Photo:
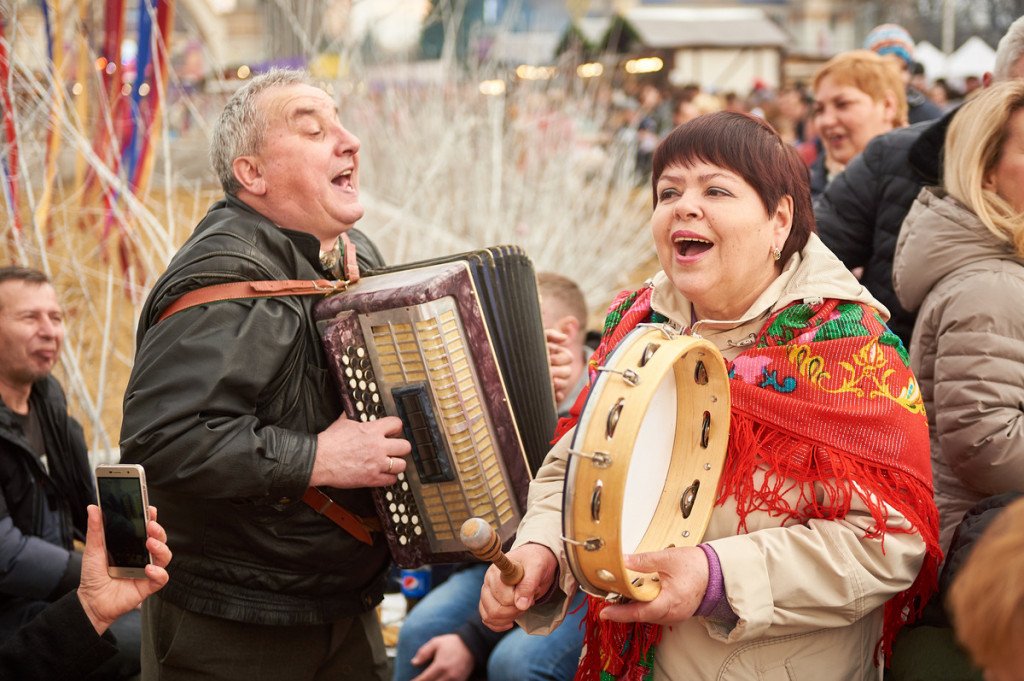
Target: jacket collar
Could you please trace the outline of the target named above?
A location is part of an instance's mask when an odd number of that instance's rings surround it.
[[[49,401],[50,395],[50,381],[55,380],[48,376],[34,383],[32,387],[29,399],[30,409],[42,410]],[[4,401],[0,398],[0,429],[8,430],[14,426],[14,413]],[[37,411],[40,418],[42,418],[42,411]]]
[[[311,234],[282,227],[273,222],[234,195],[226,194],[224,199],[215,203],[209,211],[228,206],[250,213],[254,219],[268,222],[274,226],[279,232],[290,240],[303,257],[309,261],[319,272],[322,268],[319,260],[320,250],[320,241]]]
[[[904,221],[894,253],[893,274],[894,289],[902,305],[908,310],[918,310],[929,292],[946,276],[978,263],[1005,260],[1024,264],[1009,241],[1000,239],[987,229],[972,211],[939,188],[923,188]]]
[[[922,130],[921,134],[911,146],[908,153],[908,161],[911,166],[924,180],[925,184],[937,184],[941,181],[942,169],[942,152],[948,127],[959,107],[950,111],[938,119],[917,124]]]

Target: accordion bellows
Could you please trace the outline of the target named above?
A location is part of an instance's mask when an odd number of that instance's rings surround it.
[[[495,528],[503,544],[509,542],[523,515],[530,476],[546,453],[556,418],[532,264],[518,248],[501,247],[454,257],[452,262],[417,263],[397,271],[367,275],[349,290],[318,303],[314,312],[331,368],[349,418],[367,421],[391,414],[402,418],[405,437],[413,444],[408,467],[393,486],[373,490],[374,500],[396,563],[405,568],[427,563],[473,560],[459,540],[460,525],[470,517],[482,517]]]

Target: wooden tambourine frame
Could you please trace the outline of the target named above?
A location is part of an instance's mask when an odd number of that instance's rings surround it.
[[[657,575],[635,572],[624,567],[624,554],[656,551],[670,547],[693,546],[700,542],[710,518],[725,457],[728,438],[730,406],[728,378],[725,362],[716,347],[706,340],[680,335],[667,325],[651,324],[638,327],[624,338],[606,360],[584,406],[570,449],[563,499],[563,538],[570,568],[584,591],[607,599],[653,600],[661,590]],[[644,421],[660,386],[662,402],[674,376],[675,432],[664,436],[672,442],[666,478],[657,501],[643,501],[655,508],[647,528],[627,528],[632,532],[643,532],[636,548],[623,546],[623,517],[628,475],[642,429],[657,429],[661,422]]]

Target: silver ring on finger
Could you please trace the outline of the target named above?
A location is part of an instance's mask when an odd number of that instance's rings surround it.
[[[393,469],[395,459],[394,458],[389,456],[388,459],[388,466],[386,472],[386,474],[391,474]]]

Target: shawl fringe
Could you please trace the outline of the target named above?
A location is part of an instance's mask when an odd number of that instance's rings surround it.
[[[937,585],[938,568],[942,558],[937,532],[938,514],[932,499],[932,487],[917,477],[894,468],[874,463],[852,454],[779,429],[777,425],[765,424],[734,406],[731,415],[728,467],[723,472],[717,504],[730,497],[735,498],[740,532],[746,532],[746,518],[752,512],[764,512],[779,518],[780,524],[805,519],[836,520],[846,516],[855,497],[865,505],[875,522],[864,536],[884,542],[887,533],[919,534],[927,546],[924,562],[913,584],[887,601],[884,608],[883,634],[876,648],[876,664],[881,653],[888,663],[896,634],[908,622],[917,618]],[[889,526],[890,507],[903,516],[909,524]],[[795,506],[786,501],[798,487],[798,501]],[[817,500],[816,485],[823,490],[822,500]]]
[[[599,620],[599,614],[608,604],[605,600],[588,595],[587,602],[588,609],[583,622],[586,626],[584,643],[585,653],[577,669],[574,681],[606,681],[613,679],[624,681],[645,681],[653,677],[653,662],[654,652],[661,639],[662,626],[642,623],[622,623]]]

